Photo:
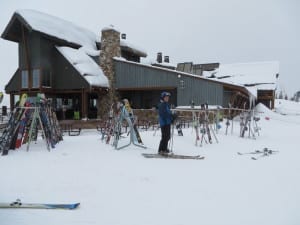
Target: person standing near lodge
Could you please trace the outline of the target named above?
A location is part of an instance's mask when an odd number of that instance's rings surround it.
[[[160,98],[160,103],[158,104],[159,124],[160,122],[161,132],[161,140],[159,146],[158,153],[161,154],[167,154],[171,152],[168,148],[168,143],[170,139],[171,133],[171,124],[175,118],[170,109],[169,100],[170,96],[171,96],[169,92],[162,92]]]

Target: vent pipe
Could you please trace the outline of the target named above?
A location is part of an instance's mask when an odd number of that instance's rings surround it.
[[[170,61],[169,60],[169,56],[164,56],[164,61],[165,63],[169,63]]]
[[[157,61],[158,63],[162,63],[162,52],[158,52],[157,55]]]

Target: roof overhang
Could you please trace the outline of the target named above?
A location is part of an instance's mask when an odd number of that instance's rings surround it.
[[[58,45],[62,45],[69,46],[75,48],[77,48],[82,47],[79,44],[70,42],[66,40],[50,35],[46,33],[41,32],[34,29],[28,24],[24,18],[17,13],[14,13],[8,24],[3,32],[1,36],[3,39],[15,42],[21,42],[22,34],[22,26],[28,33],[35,32],[40,33],[41,35],[47,39],[53,40]]]

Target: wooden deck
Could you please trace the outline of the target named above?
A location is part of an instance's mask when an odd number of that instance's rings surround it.
[[[91,120],[60,120],[59,123],[62,129],[62,130],[77,129],[79,128],[84,129],[96,129],[103,124],[103,120],[93,119]]]

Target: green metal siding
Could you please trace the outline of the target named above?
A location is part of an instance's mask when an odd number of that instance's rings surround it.
[[[8,92],[16,91],[20,89],[21,78],[20,71],[21,70],[17,70],[8,83],[5,87],[5,91]]]
[[[27,38],[28,46],[28,50],[30,65],[31,69],[41,69],[41,74],[49,73],[51,74],[52,84],[52,89],[74,89],[89,88],[89,84],[69,62],[59,53],[55,47],[55,43],[50,40],[45,38],[38,33],[34,32],[28,34]],[[13,76],[9,83],[8,83],[6,87],[6,91],[10,92],[15,91],[20,91],[20,86],[21,82],[20,78],[20,72],[16,72]],[[20,70],[27,70],[27,64],[24,43],[20,41],[19,46],[19,66]]]
[[[52,56],[54,56],[52,60],[53,61],[52,76],[53,88],[66,90],[67,89],[75,89],[88,88],[89,86],[88,82],[84,79],[74,67],[55,49],[55,51]]]
[[[42,38],[41,37],[40,44],[40,62],[41,68],[43,68],[45,70],[53,70],[53,65],[52,60],[54,56],[54,52],[56,49],[54,43],[49,40]]]
[[[181,74],[180,78],[179,76],[180,72],[176,71],[170,71],[162,69],[158,69],[153,67],[120,61],[115,60],[116,82],[116,87],[122,89],[153,89],[161,89],[168,88],[177,90],[177,105],[190,105],[192,100],[197,105],[199,105],[206,102],[211,105],[223,105],[223,87],[221,84],[205,80],[198,77],[190,76]],[[180,81],[182,80],[184,83],[184,87],[182,87]]]
[[[40,57],[41,59],[40,52],[40,36],[39,34],[35,32],[31,32],[31,33],[26,34],[26,38],[28,49],[28,55],[31,69],[32,68],[40,68]],[[23,41],[19,43],[19,68],[23,70],[23,69],[27,69],[27,61],[26,59],[27,55],[25,49],[25,45]]]

